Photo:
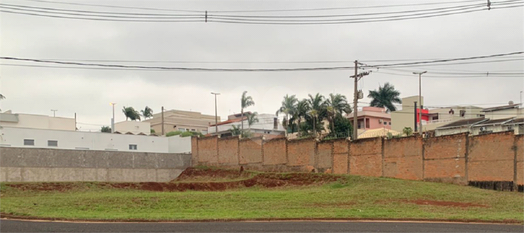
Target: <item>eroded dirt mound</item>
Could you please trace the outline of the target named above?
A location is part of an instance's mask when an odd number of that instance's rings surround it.
[[[87,189],[94,188],[105,188],[130,189],[152,191],[184,191],[188,190],[205,191],[220,191],[237,188],[258,186],[270,188],[272,187],[316,185],[336,181],[342,177],[326,174],[304,173],[253,173],[246,171],[242,171],[202,168],[188,168],[176,179],[168,183],[148,182],[133,183],[127,182],[111,183],[107,182],[66,183],[67,182],[47,183],[6,184],[7,186],[23,190],[48,191],[66,191],[75,188]]]

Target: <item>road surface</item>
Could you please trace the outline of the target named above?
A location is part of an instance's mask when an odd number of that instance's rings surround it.
[[[204,222],[182,223],[83,223],[61,222],[50,222],[28,221],[6,220],[2,219],[0,222],[0,231],[3,232],[524,232],[524,225],[482,224],[440,223],[392,222],[377,222],[323,221],[253,222]]]

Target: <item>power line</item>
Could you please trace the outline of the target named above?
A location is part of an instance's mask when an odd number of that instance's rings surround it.
[[[472,4],[449,7],[401,11],[364,13],[356,14],[307,15],[248,15],[218,14],[203,12],[191,14],[173,14],[127,13],[98,11],[76,10],[63,9],[46,7],[36,7],[8,4],[0,4],[0,12],[36,16],[71,19],[126,22],[203,22],[228,23],[255,24],[282,24],[293,25],[316,24],[337,24],[362,23],[392,21],[433,17],[469,13],[484,10],[486,9],[484,4]],[[508,0],[492,4],[499,7],[492,9],[501,9],[519,7],[524,6],[523,0]]]
[[[96,68],[111,68],[122,69],[155,70],[189,71],[223,72],[269,72],[292,71],[322,71],[355,69],[351,66],[318,67],[307,67],[285,68],[255,68],[251,69],[243,68],[213,68],[191,67],[179,67],[157,66],[130,65],[114,64],[87,63],[56,60],[35,59],[29,58],[5,57],[0,57],[0,59],[4,60],[28,62],[65,65],[80,66]],[[414,62],[390,64],[374,65],[361,64],[365,67],[371,68],[392,67],[409,65],[441,63],[459,61],[481,59],[510,56],[524,53],[524,52],[515,52],[480,56],[456,58]],[[509,75],[520,75],[520,73],[510,73]],[[68,67],[59,67],[63,69]],[[10,65],[17,65],[15,64],[7,64]]]

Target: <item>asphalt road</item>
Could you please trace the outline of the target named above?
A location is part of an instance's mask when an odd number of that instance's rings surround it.
[[[444,223],[380,222],[350,222],[338,221],[334,222],[320,221],[268,222],[205,222],[183,223],[82,223],[60,222],[40,222],[30,221],[0,220],[0,232],[524,232],[524,226],[518,225],[478,224]]]

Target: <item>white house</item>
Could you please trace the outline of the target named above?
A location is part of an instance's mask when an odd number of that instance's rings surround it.
[[[268,137],[272,137],[269,135],[284,135],[285,130],[281,123],[279,122],[277,117],[273,114],[257,114],[258,121],[249,127],[247,118],[245,115],[250,114],[249,112],[244,115],[244,120],[237,114],[229,116],[227,121],[219,122],[216,126],[213,124],[208,127],[208,133],[216,136],[216,128],[218,128],[218,134],[225,136],[231,135],[230,131],[233,126],[241,127],[242,121],[244,122],[244,130],[250,130],[256,136],[268,135]]]
[[[150,122],[136,121],[123,121],[121,122],[115,123],[115,129],[114,131],[122,134],[126,134],[130,133],[134,134],[149,135],[151,130],[151,124]]]
[[[26,114],[18,113],[14,114],[9,111],[0,114],[0,126],[4,126],[21,128],[44,129],[59,130],[76,131],[76,123],[74,118],[56,117],[52,117],[44,115]]]

